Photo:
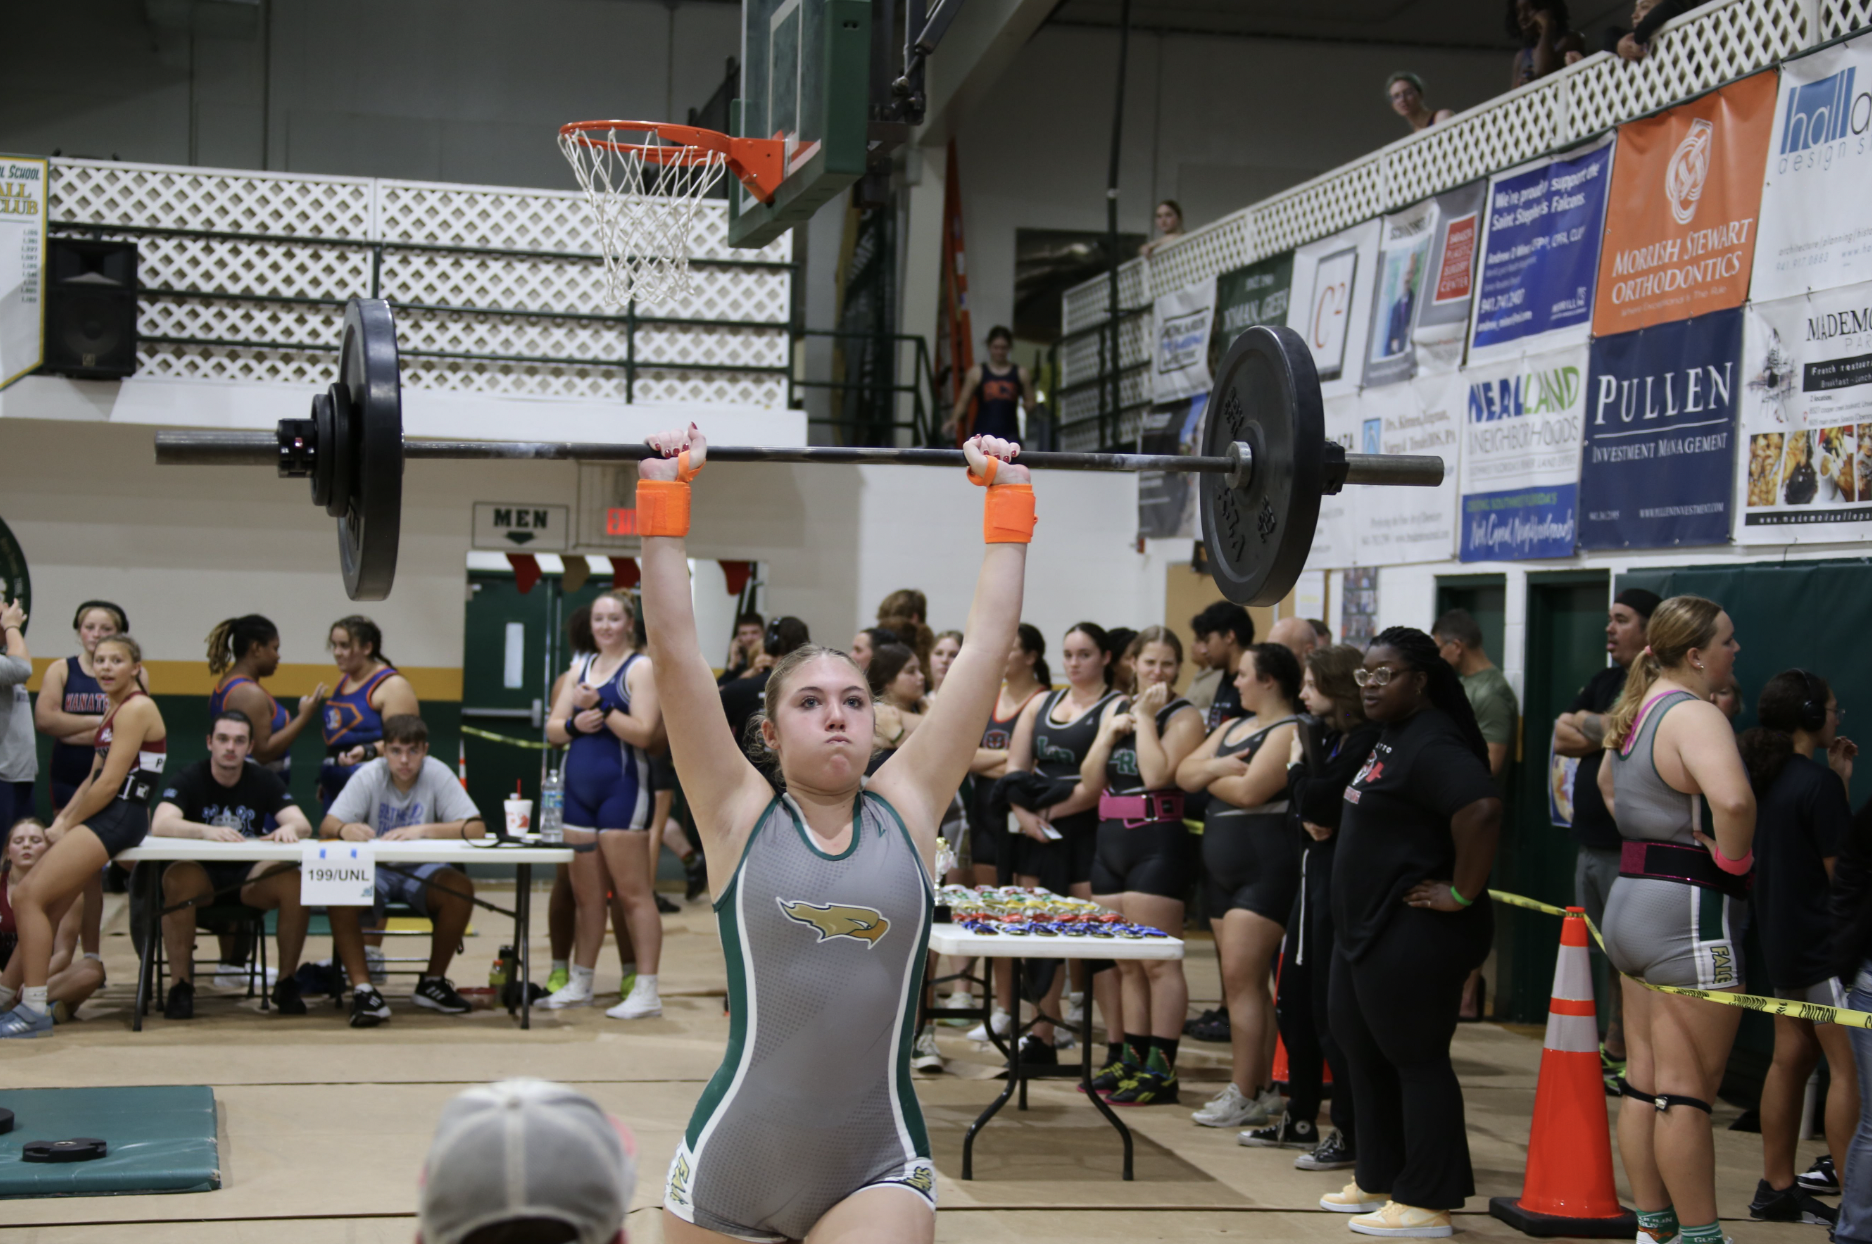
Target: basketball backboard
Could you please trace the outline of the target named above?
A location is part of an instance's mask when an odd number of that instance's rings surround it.
[[[760,247],[802,221],[862,176],[866,167],[872,67],[872,0],[744,0],[741,97],[731,108],[731,133],[744,138],[778,138],[786,142],[784,177],[768,204],[742,184],[730,185],[729,241],[735,247]]]

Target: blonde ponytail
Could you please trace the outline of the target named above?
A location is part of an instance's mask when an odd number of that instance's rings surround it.
[[[1651,615],[1646,628],[1647,645],[1629,668],[1621,696],[1606,718],[1604,745],[1609,751],[1623,748],[1653,685],[1669,671],[1681,665],[1691,650],[1706,647],[1713,641],[1722,606],[1705,598],[1685,595],[1664,600]]]

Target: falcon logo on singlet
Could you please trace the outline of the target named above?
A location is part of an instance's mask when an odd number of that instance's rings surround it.
[[[869,907],[832,904],[821,905],[803,901],[787,901],[776,896],[776,901],[786,918],[817,930],[819,943],[843,937],[874,945],[888,932],[889,922],[878,910]]]

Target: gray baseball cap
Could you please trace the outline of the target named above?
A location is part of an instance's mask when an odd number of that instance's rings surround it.
[[[424,1244],[457,1244],[482,1227],[516,1219],[551,1219],[575,1229],[579,1244],[608,1244],[621,1229],[636,1182],[635,1146],[628,1132],[590,1098],[566,1086],[538,1079],[518,1078],[470,1089],[451,1100],[443,1111],[426,1162],[419,1200],[420,1231]]]

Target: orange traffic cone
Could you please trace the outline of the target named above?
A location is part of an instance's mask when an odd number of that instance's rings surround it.
[[[1628,1238],[1636,1234],[1636,1216],[1620,1205],[1614,1181],[1588,949],[1588,933],[1583,908],[1569,907],[1564,921],[1541,1063],[1522,1196],[1490,1198],[1490,1214],[1529,1235],[1544,1237]]]

